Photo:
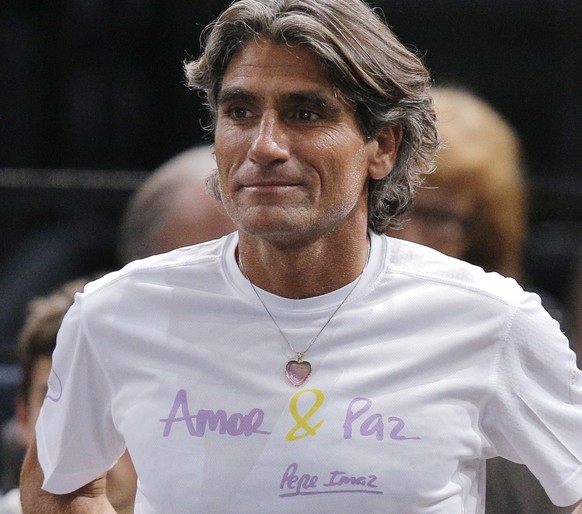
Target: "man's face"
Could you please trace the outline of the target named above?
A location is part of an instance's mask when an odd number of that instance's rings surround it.
[[[231,217],[243,232],[287,242],[318,236],[342,226],[350,230],[367,226],[367,181],[371,159],[377,146],[366,141],[359,130],[353,110],[338,94],[324,74],[316,57],[306,49],[261,41],[251,41],[235,54],[226,71],[219,94],[215,147],[224,206]]]

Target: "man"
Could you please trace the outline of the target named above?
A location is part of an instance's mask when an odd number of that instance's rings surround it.
[[[379,235],[402,216],[419,176],[430,169],[438,141],[428,89],[429,77],[420,61],[403,47],[375,13],[358,0],[240,0],[227,9],[212,28],[202,57],[187,66],[190,85],[205,90],[215,121],[215,147],[218,171],[217,192],[239,231],[219,240],[139,261],[87,287],[68,314],[60,334],[48,395],[37,426],[37,443],[28,454],[22,474],[26,511],[110,512],[100,477],[127,446],[140,478],[135,512],[394,512],[483,512],[484,460],[499,453],[529,464],[556,502],[570,505],[581,498],[580,377],[565,338],[535,299],[512,282],[420,246]],[[80,349],[69,366],[63,357],[74,339]]]

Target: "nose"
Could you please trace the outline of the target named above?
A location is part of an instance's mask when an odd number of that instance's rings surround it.
[[[289,149],[286,134],[282,123],[278,118],[275,112],[268,111],[263,114],[259,125],[257,133],[252,143],[249,153],[250,160],[261,165],[268,165],[276,163],[283,163],[289,159]]]

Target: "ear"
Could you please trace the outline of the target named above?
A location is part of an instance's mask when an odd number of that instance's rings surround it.
[[[382,129],[372,138],[373,148],[369,168],[369,176],[374,179],[379,180],[388,175],[392,170],[395,164],[402,138],[402,127],[398,126],[387,126]]]

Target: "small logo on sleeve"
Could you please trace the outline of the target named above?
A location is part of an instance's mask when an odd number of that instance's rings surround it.
[[[59,402],[62,396],[63,388],[61,380],[55,371],[52,368],[48,380],[48,390],[45,398],[54,402]]]

